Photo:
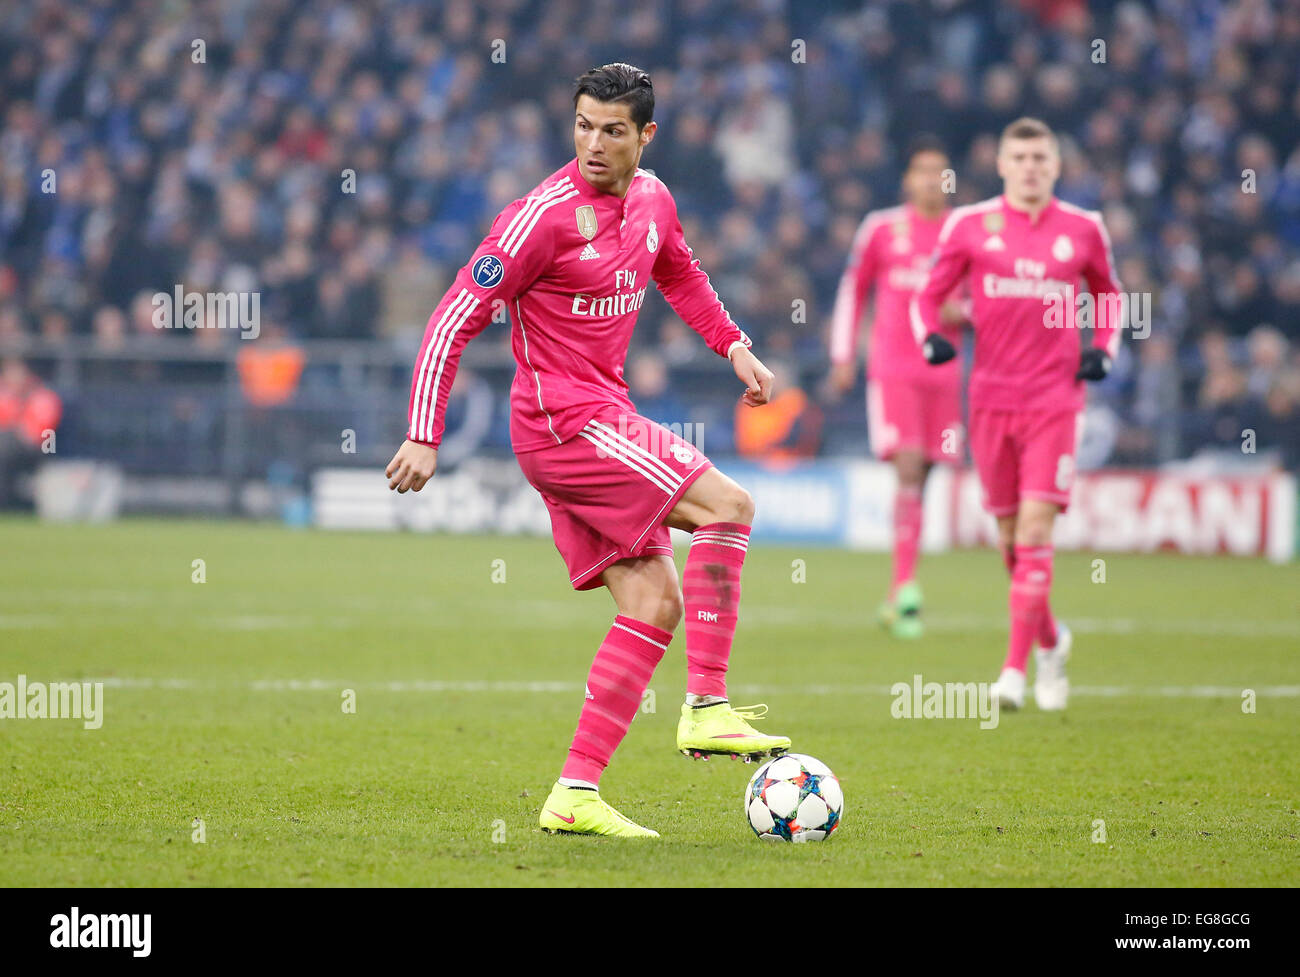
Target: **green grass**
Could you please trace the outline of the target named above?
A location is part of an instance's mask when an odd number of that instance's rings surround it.
[[[0,682],[109,678],[103,728],[86,731],[78,721],[0,719],[0,860],[6,885],[102,886],[491,885],[1294,885],[1300,882],[1300,666],[1300,566],[1165,556],[1107,556],[1107,583],[1091,583],[1091,554],[1058,555],[1054,604],[1076,631],[1071,709],[1063,715],[1027,709],[984,731],[973,721],[892,719],[887,687],[920,672],[927,681],[992,681],[1004,652],[1006,575],[992,552],[958,552],[922,560],[930,633],[911,645],[889,641],[871,622],[888,573],[884,555],[758,546],[749,554],[731,685],[737,702],[768,701],[767,727],[832,765],[847,794],[845,821],[828,844],[794,846],[759,843],[742,818],[740,795],[753,768],[733,761],[689,762],[673,750],[684,673],[680,631],[653,682],[657,711],[639,715],[601,785],[608,800],[664,836],[653,843],[543,836],[535,815],[560,766],[581,705],[584,674],[613,613],[605,592],[573,594],[550,540],[309,532],[240,524],[127,521],[104,527],[51,527],[10,519],[0,524]],[[1242,713],[1241,689],[1257,690],[1257,712]],[[792,560],[806,560],[807,583],[792,583]],[[342,689],[356,690],[356,714],[342,712]],[[191,583],[192,560],[205,560],[206,583]],[[191,841],[194,817],[205,821],[206,844]],[[506,583],[491,582],[495,559],[505,560]],[[1094,820],[1105,820],[1106,843],[1093,843]]]

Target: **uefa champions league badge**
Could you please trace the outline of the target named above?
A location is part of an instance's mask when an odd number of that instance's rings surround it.
[[[503,279],[504,267],[501,260],[492,255],[484,255],[475,262],[471,271],[473,282],[483,288],[490,288],[496,286]]]

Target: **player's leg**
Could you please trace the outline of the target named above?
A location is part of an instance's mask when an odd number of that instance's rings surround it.
[[[657,834],[632,822],[598,797],[599,779],[629,729],[655,668],[666,650],[682,614],[682,600],[673,558],[660,554],[625,559],[606,567],[600,577],[614,598],[618,613],[595,657],[586,681],[584,703],[561,775],[541,814],[541,827],[551,831],[606,834],[630,837],[653,837]]]
[[[1014,547],[1015,556],[1010,597],[1011,633],[1006,667],[1016,667],[1023,676],[1029,652],[1035,639],[1042,635],[1045,625],[1044,619],[1050,614],[1049,599],[1053,573],[1052,531],[1061,508],[1060,504],[1047,500],[1030,498],[1023,501],[1016,523]],[[1035,702],[1042,709],[1063,709],[1068,695],[1068,684],[1063,666],[1069,655],[1070,635],[1067,627],[1052,623],[1053,643],[1036,652]]]
[[[1016,419],[1012,412],[1000,410],[972,409],[969,432],[972,455],[981,484],[985,508],[997,521],[1000,546],[1009,569],[1015,565],[1015,541],[1020,509],[1020,461],[1016,435]],[[1017,644],[1013,641],[1010,645],[1003,667],[991,690],[1001,709],[1014,710],[1022,707],[1025,693],[1024,659],[1016,653]]]
[[[992,688],[992,695],[998,700],[1000,708],[1015,710],[1023,706],[1026,683],[1025,673],[1029,648],[1021,648],[1021,633],[1014,628],[1015,600],[1016,532],[1018,521],[1018,511],[996,516],[998,535],[998,546],[1012,583],[1012,589],[1009,593],[1008,608],[1012,623],[1007,654],[998,679]]]
[[[915,579],[921,541],[924,486],[932,465],[919,448],[907,448],[898,450],[893,459],[897,482],[893,514],[893,571],[887,607],[890,611],[892,633],[897,637],[916,638],[922,634],[921,616],[922,600],[920,588]]]
[[[544,830],[652,838],[655,833],[631,822],[603,801],[597,790],[602,773],[624,737],[656,665],[661,660],[680,617],[681,598],[668,530],[658,524],[672,497],[694,476],[692,467],[675,461],[672,466],[615,444],[615,428],[597,429],[602,438],[576,437],[560,445],[516,455],[523,473],[541,495],[550,516],[553,537],[575,590],[609,586],[619,611],[597,652],[586,681],[582,712],[559,779],[544,804],[538,821]],[[697,467],[708,462],[698,455],[692,461]]]
[[[1009,576],[1013,576],[1016,563],[1015,550],[1015,537],[1016,515],[998,518],[999,551]],[[1043,612],[1036,638],[1040,649],[1050,650],[1058,644],[1058,625],[1052,612],[1049,600]]]
[[[699,477],[668,515],[666,525],[693,533],[683,577],[688,674],[687,704],[705,705],[726,700],[726,673],[738,615],[741,575],[755,509],[752,498],[742,487],[714,468]]]
[[[1004,666],[1024,674],[1028,657],[1038,634],[1047,605],[1052,573],[1052,529],[1059,506],[1054,502],[1026,497],[1021,503],[1015,521],[1012,548],[1012,569],[1009,601],[1010,633],[1008,652]]]
[[[1079,429],[1075,412],[1026,413],[1021,431],[1022,457],[1021,503],[1016,524],[1010,605],[1012,635],[1007,658],[1017,658],[1022,669],[1035,639],[1041,646],[1036,654],[1035,700],[1039,708],[1053,710],[1066,707],[1069,687],[1064,668],[1073,643],[1069,629],[1052,618],[1050,602],[1054,558],[1053,533],[1056,517],[1068,506],[1074,471],[1074,453]]]
[[[740,485],[713,468],[697,478],[668,514],[664,524],[693,533],[683,577],[687,669],[687,695],[678,732],[678,749],[687,754],[706,757],[714,753],[750,756],[782,752],[791,745],[787,737],[762,735],[748,723],[762,714],[743,707],[733,709],[727,698],[726,675],[738,619],[742,571],[755,510],[753,499]]]
[[[872,379],[867,385],[868,430],[872,454],[894,466],[897,478],[893,509],[893,572],[887,597],[876,612],[879,622],[896,637],[915,638],[921,635],[921,590],[914,580],[921,535],[923,486],[929,466],[926,455],[924,401],[920,385],[905,378]]]

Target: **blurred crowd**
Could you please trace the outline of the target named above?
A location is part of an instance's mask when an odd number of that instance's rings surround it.
[[[344,339],[410,344],[497,212],[571,157],[572,80],[587,67],[618,59],[644,66],[654,77],[660,133],[642,161],[674,189],[688,239],[730,310],[765,355],[788,360],[813,397],[825,362],[825,324],[853,234],[865,211],[897,202],[902,149],[916,131],[936,132],[948,145],[958,177],[957,205],[996,194],[995,135],[1014,116],[1036,114],[1060,133],[1065,165],[1058,196],[1105,213],[1125,289],[1154,296],[1150,338],[1128,337],[1115,373],[1092,394],[1114,422],[1111,462],[1156,464],[1214,447],[1239,450],[1243,425],[1295,467],[1300,444],[1300,0],[880,0],[804,3],[793,0],[447,0],[209,0],[177,5],[139,0],[33,0],[0,9],[0,335],[87,336],[108,350],[133,337],[158,344],[239,342],[232,330],[156,330],[150,298],[155,291],[258,291],[271,340]],[[708,351],[659,298],[645,304],[636,345],[669,372]],[[848,415],[831,411],[825,420],[783,436],[809,450],[834,442]],[[507,330],[496,326],[478,342],[506,344]]]

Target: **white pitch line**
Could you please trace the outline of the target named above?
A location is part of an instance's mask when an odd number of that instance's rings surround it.
[[[247,682],[220,683],[171,678],[91,677],[65,681],[100,682],[107,688],[213,691],[221,689],[280,692],[335,692],[345,689],[372,691],[431,693],[465,692],[486,693],[575,694],[583,688],[582,683],[559,681],[497,681],[403,680],[354,682],[318,678],[304,679],[264,679]],[[1239,698],[1246,688],[1251,688],[1258,698],[1300,698],[1300,685],[1236,686],[1206,685],[1184,686],[1073,686],[1071,695],[1103,698],[1136,697],[1204,699],[1209,698]],[[733,694],[744,696],[804,695],[811,696],[888,696],[894,694],[890,685],[817,685],[783,686],[751,684],[732,686]],[[911,677],[899,680],[911,686]]]
[[[1146,634],[1200,638],[1222,637],[1248,639],[1300,638],[1300,621],[1153,620],[1077,618],[1066,616],[1061,618],[1078,634],[1138,636]],[[324,616],[309,614],[242,614],[213,616],[132,614],[124,623],[136,628],[146,622],[159,627],[194,627],[252,633],[305,630],[324,626],[334,629],[371,627],[377,612]],[[741,631],[751,627],[803,629],[812,626],[842,633],[878,636],[878,625],[853,613],[835,613],[769,607],[741,610]],[[573,627],[572,614],[562,605],[537,602],[530,612],[519,617],[493,618],[492,628],[502,631],[566,630]],[[928,631],[947,635],[1005,633],[1007,625],[1005,617],[946,617],[938,615],[925,618]],[[69,621],[66,616],[37,614],[0,614],[0,631],[30,631],[85,626],[85,622]],[[462,621],[450,616],[423,619],[418,627],[429,631],[462,630]],[[94,618],[94,626],[102,630],[107,622],[101,616]],[[455,609],[462,612],[479,605],[461,605]]]

